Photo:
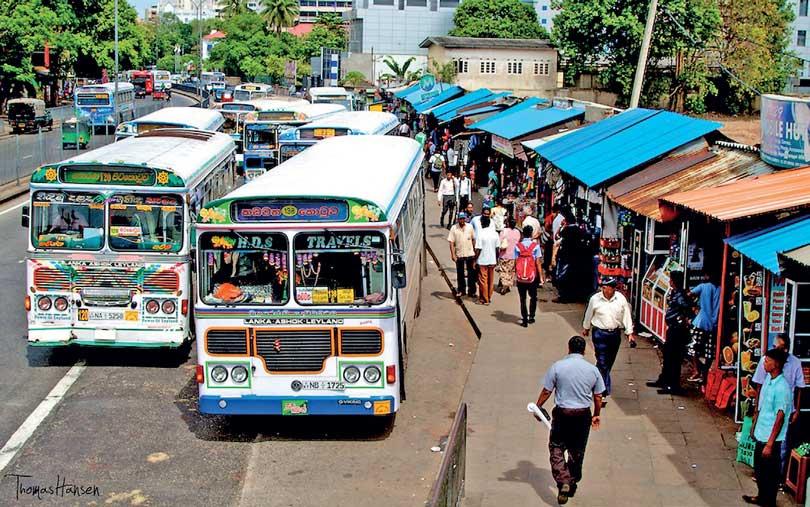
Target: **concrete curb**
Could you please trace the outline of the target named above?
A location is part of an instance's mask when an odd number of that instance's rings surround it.
[[[480,340],[483,334],[465,304],[461,296],[457,292],[454,286],[437,257],[430,246],[429,242],[425,239],[425,245],[427,250],[434,262],[440,274],[451,291],[456,302],[461,308],[471,327],[479,340]]]

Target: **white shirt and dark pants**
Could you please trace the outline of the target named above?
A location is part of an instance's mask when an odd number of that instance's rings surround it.
[[[497,263],[497,254],[500,242],[500,235],[495,231],[494,227],[482,227],[476,238],[475,247],[477,251],[479,302],[488,305],[494,291],[494,270]]]
[[[592,417],[590,408],[593,403],[594,395],[601,393],[606,389],[600,371],[580,354],[572,353],[553,364],[544,377],[543,386],[546,391],[555,391],[555,407],[552,412],[552,425],[549,442],[550,464],[553,477],[559,489],[568,484],[574,493],[577,484],[582,478],[582,466],[592,421]]]
[[[591,331],[591,335],[596,357],[596,366],[602,375],[606,387],[605,395],[609,395],[611,391],[611,381],[610,372],[617,356],[621,343],[621,336],[622,328],[628,335],[633,333],[632,311],[625,297],[617,290],[610,299],[605,298],[601,289],[590,298],[583,321],[583,328]]]
[[[458,192],[458,186],[457,181],[454,177],[450,179],[443,179],[439,185],[438,194],[438,199],[442,209],[440,221],[441,226],[445,226],[445,216],[449,214],[447,225],[448,230],[453,225],[455,210],[454,210]]]

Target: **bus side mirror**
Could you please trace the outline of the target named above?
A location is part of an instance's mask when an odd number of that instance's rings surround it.
[[[25,204],[22,208],[21,221],[21,226],[24,228],[28,228],[29,226],[30,215],[29,206]]]
[[[404,261],[401,257],[397,257],[395,261],[393,262],[391,267],[392,275],[392,286],[396,289],[400,289],[405,288],[407,283],[406,270],[406,265]]]

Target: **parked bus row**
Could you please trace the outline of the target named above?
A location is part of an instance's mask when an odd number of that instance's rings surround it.
[[[407,332],[417,314],[423,259],[423,179],[419,177],[422,154],[417,143],[405,138],[339,135],[320,143],[238,189],[234,141],[226,134],[188,129],[154,129],[57,164],[42,166],[32,177],[29,205],[24,207],[22,224],[30,229],[26,302],[31,346],[90,345],[152,347],[177,347],[197,336],[200,407],[204,413],[333,414],[395,414],[404,395],[404,367],[407,357]]]

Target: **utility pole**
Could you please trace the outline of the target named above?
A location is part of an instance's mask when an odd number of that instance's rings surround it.
[[[115,0],[114,5],[114,59],[114,98],[113,102],[114,106],[114,113],[116,116],[116,127],[118,122],[117,113],[118,115],[118,92],[119,70],[119,58],[118,35],[118,0]],[[77,133],[77,146],[78,144],[78,131]]]
[[[638,108],[648,54],[657,10],[657,0],[650,0],[650,3],[638,62],[634,79],[632,93],[629,108]]]

